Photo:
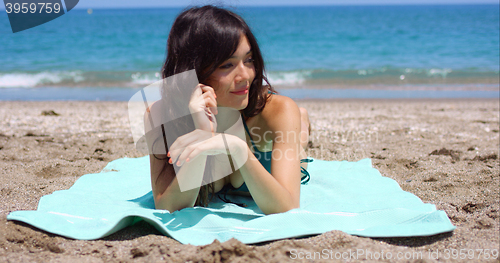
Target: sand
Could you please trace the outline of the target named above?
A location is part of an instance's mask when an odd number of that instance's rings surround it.
[[[458,227],[455,231],[428,237],[390,238],[375,239],[352,236],[339,231],[333,231],[314,236],[248,245],[235,240],[203,246],[184,245],[159,233],[147,223],[139,223],[100,240],[90,241],[72,240],[38,230],[25,224],[5,220],[8,213],[19,210],[35,210],[40,197],[58,190],[67,189],[83,174],[99,172],[109,161],[123,157],[141,157],[135,149],[128,125],[127,104],[123,102],[0,102],[0,262],[105,262],[155,262],[159,261],[178,262],[225,262],[258,261],[262,262],[307,261],[307,255],[316,261],[331,262],[342,256],[350,261],[397,261],[398,256],[407,257],[409,262],[454,261],[453,257],[473,257],[461,261],[499,261],[492,259],[491,249],[499,249],[499,100],[478,100],[346,100],[298,101],[299,105],[309,110],[312,126],[312,132],[309,155],[317,159],[354,161],[364,158],[371,158],[375,167],[385,176],[396,180],[404,190],[410,192],[447,213],[452,223]]]

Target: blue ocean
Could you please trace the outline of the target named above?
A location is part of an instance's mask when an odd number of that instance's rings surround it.
[[[498,97],[500,61],[500,32],[499,5],[405,5],[401,6],[349,6],[241,7],[229,8],[242,16],[249,24],[257,38],[263,53],[270,82],[280,91],[302,98],[308,89],[346,97],[362,97],[357,89],[369,89],[377,94],[370,97],[388,98],[395,95],[394,89],[418,96],[418,92],[442,90],[441,97]],[[116,9],[72,10],[62,17],[37,27],[13,34],[5,11],[0,12],[0,100],[24,100],[77,99],[126,100],[139,89],[159,79],[159,72],[165,57],[166,41],[173,21],[183,8],[159,8],[155,9]]]

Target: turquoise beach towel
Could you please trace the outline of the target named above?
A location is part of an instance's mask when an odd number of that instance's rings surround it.
[[[315,160],[307,166],[312,178],[309,183],[301,186],[301,208],[278,214],[264,215],[250,197],[230,196],[231,201],[247,203],[248,207],[244,208],[217,199],[207,208],[198,207],[185,209],[171,213],[165,210],[155,210],[151,190],[149,168],[149,156],[138,158],[124,158],[110,162],[101,173],[84,175],[68,190],[57,191],[52,194],[42,197],[36,211],[17,211],[9,214],[6,219],[21,221],[46,231],[70,238],[88,240],[102,238],[143,219],[154,226],[161,232],[185,244],[203,245],[212,243],[216,239],[222,242],[234,238],[247,244],[273,240],[319,234],[334,230],[339,230],[353,235],[369,237],[386,237],[427,236],[455,230],[444,211],[438,211],[433,204],[425,204],[416,196],[402,190],[394,180],[381,176],[379,172],[371,166],[371,159],[364,159],[357,162]]]

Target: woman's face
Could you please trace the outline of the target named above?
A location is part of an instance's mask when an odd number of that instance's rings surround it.
[[[211,86],[215,90],[216,96],[217,106],[222,107],[228,107],[240,110],[247,107],[248,103],[249,88],[255,77],[255,69],[252,57],[252,50],[246,36],[242,34],[237,49],[231,57],[220,65],[210,76],[207,81],[207,85]]]

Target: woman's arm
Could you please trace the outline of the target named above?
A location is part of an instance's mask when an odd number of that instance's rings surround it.
[[[192,165],[183,167],[176,174],[173,165],[168,162],[168,157],[166,153],[168,150],[164,143],[163,136],[163,132],[160,126],[153,129],[147,133],[146,138],[150,146],[150,166],[152,190],[156,209],[165,209],[172,212],[187,207],[192,207],[196,201],[201,183],[206,160],[206,156],[200,156],[192,160]],[[199,182],[195,188],[182,192],[177,178],[185,177],[189,174],[191,182],[195,183]],[[145,120],[146,124],[149,125],[149,114],[157,112],[158,108],[153,104],[151,111],[146,113]]]
[[[168,147],[166,143],[164,124],[166,120],[164,115],[169,105],[163,105],[164,101],[157,101],[151,105],[150,109],[145,113],[145,128],[149,131],[146,139],[150,148],[150,164],[152,189],[156,208],[169,210],[171,212],[185,208],[194,206],[199,192],[205,170],[207,157],[203,154],[192,158],[190,165],[181,167],[175,170],[173,164],[177,159],[172,157],[169,161]],[[201,140],[212,137],[217,126],[212,111],[213,109],[217,115],[217,105],[213,88],[205,85],[199,84],[193,91],[189,102],[187,102],[196,129],[188,134],[192,135],[178,137],[170,146],[172,148],[187,137],[194,138]],[[154,127],[153,123],[158,125]]]
[[[246,142],[234,135],[226,135],[227,144],[232,158],[240,168],[231,177],[231,181],[236,181],[238,177],[243,179],[257,205],[266,214],[285,212],[300,206],[300,166],[299,153],[301,148],[300,143],[300,112],[298,106],[291,99],[281,96],[276,96],[272,103],[267,104],[261,115],[272,134],[273,143],[272,168],[271,174],[266,170],[250,150]],[[171,147],[171,155],[180,159],[183,166],[192,164],[187,159],[210,152],[214,153],[218,152],[222,153],[226,150],[220,134],[208,140],[199,141],[195,144],[181,143],[185,141],[199,137],[190,134],[179,140],[179,144]]]
[[[150,154],[151,176],[154,200],[156,209],[164,209],[171,212],[188,207],[193,207],[196,201],[199,191],[206,161],[206,156],[201,155],[191,161],[190,166],[182,166],[176,176],[174,167],[165,160],[159,160]],[[196,187],[186,191],[181,191],[178,178],[188,176],[194,181],[198,182]]]
[[[273,151],[271,165],[271,174],[262,166],[257,158],[250,152],[248,160],[245,164],[239,171],[245,182],[253,198],[261,210],[266,214],[285,212],[300,206],[300,162],[299,155],[301,147],[300,142],[301,121],[299,108],[293,100],[287,97],[275,95],[271,103],[267,104],[263,112],[261,113],[269,128],[272,133],[273,145]]]
[[[172,159],[179,159],[181,166],[189,167],[197,156],[209,155],[230,152],[233,160],[241,167],[236,173],[240,173],[257,205],[266,214],[285,212],[300,206],[300,166],[299,153],[301,148],[300,143],[300,127],[301,123],[299,107],[288,97],[279,96],[273,103],[269,103],[261,114],[272,133],[273,145],[272,174],[268,172],[250,150],[246,142],[233,135],[224,135],[228,148],[225,148],[221,133],[209,139],[202,139],[196,133],[207,132],[199,130],[181,137],[171,146],[170,152]]]

